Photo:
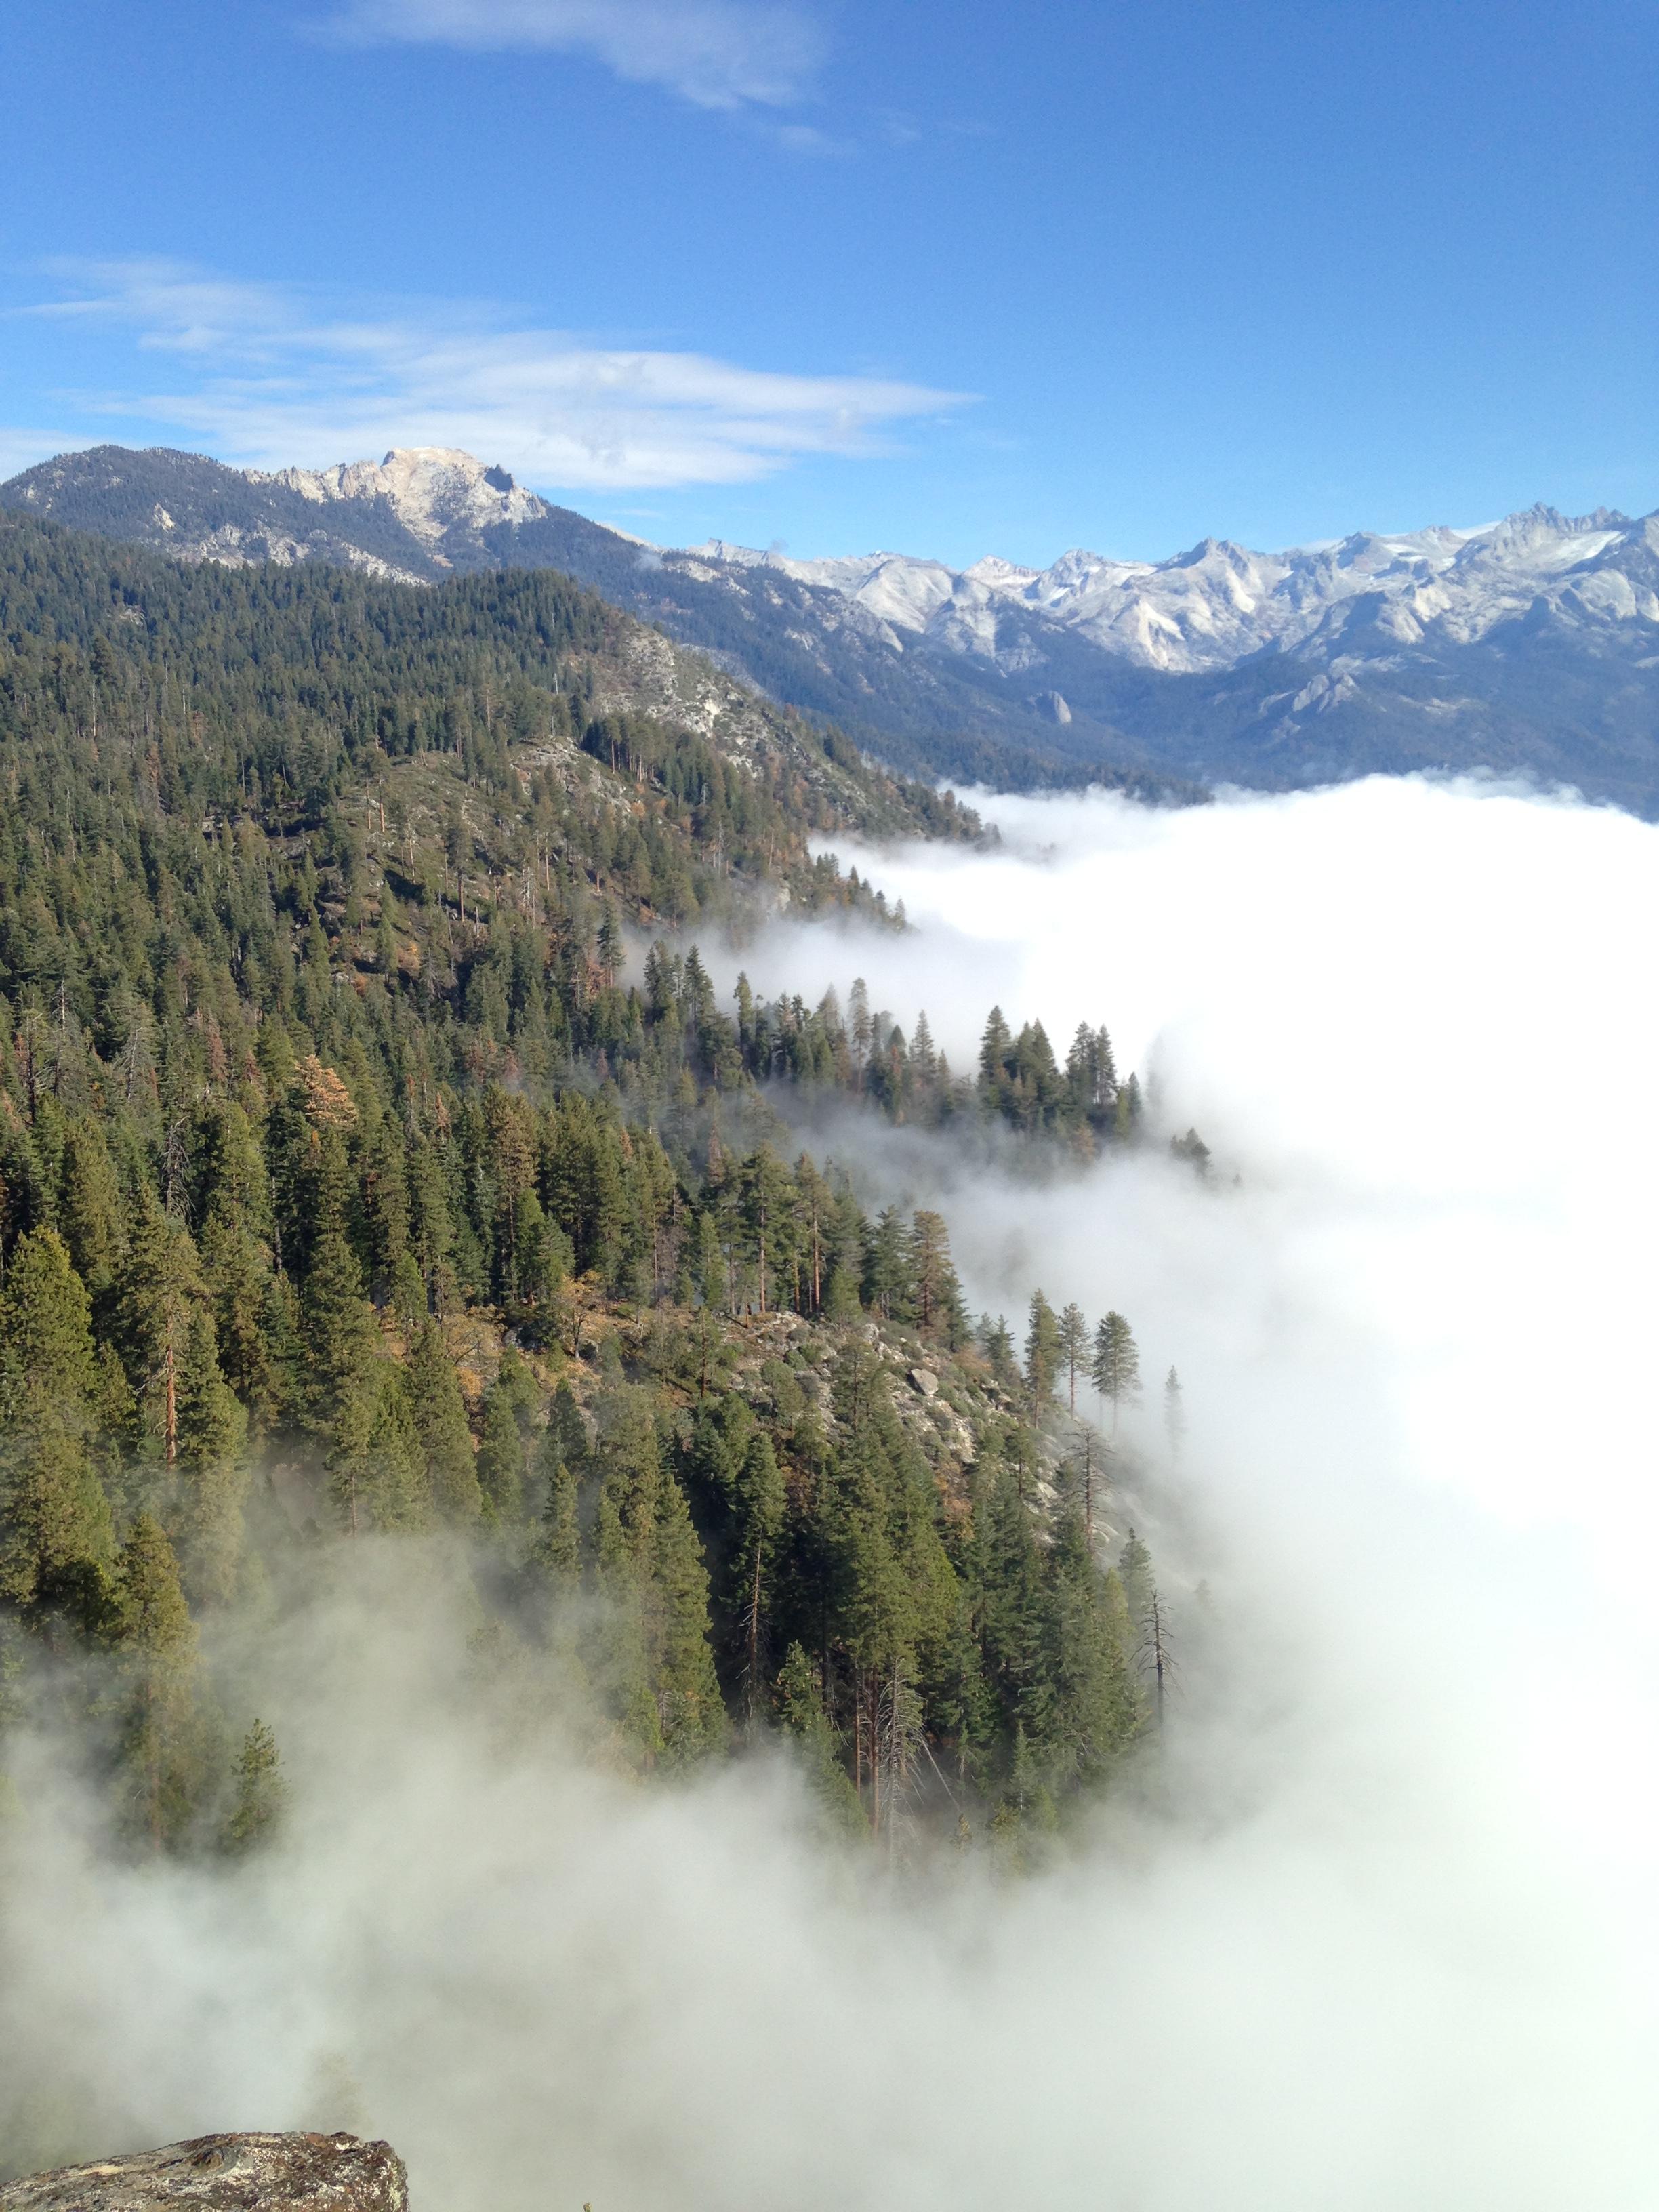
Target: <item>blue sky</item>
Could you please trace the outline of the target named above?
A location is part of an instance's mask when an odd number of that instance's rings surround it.
[[[0,45],[8,91],[0,161],[0,469],[94,441],[175,444],[260,465],[360,458],[398,442],[465,444],[556,498],[664,543],[719,535],[808,555],[885,545],[966,562],[986,550],[1042,562],[1068,546],[1157,557],[1212,533],[1269,547],[1369,527],[1476,523],[1540,498],[1569,509],[1658,505],[1659,15],[1650,0],[1102,4],[613,0],[59,0],[9,11]]]

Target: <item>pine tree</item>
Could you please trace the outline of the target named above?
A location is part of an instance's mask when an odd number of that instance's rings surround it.
[[[1075,1416],[1077,1377],[1080,1369],[1085,1369],[1089,1355],[1089,1334],[1084,1313],[1076,1304],[1067,1304],[1059,1318],[1058,1340],[1059,1358],[1066,1377],[1068,1411]]]
[[[197,1306],[190,1316],[178,1392],[178,1447],[166,1521],[179,1553],[187,1591],[196,1602],[224,1603],[234,1591],[244,1541],[242,1502],[246,1485],[243,1458],[247,1431],[246,1414],[220,1374],[214,1320],[204,1306]]]
[[[896,1206],[889,1206],[881,1212],[870,1235],[863,1280],[864,1302],[888,1319],[902,1321],[908,1318],[910,1284],[903,1218]]]
[[[65,1135],[58,1218],[75,1268],[94,1299],[103,1297],[114,1281],[120,1262],[124,1239],[119,1184],[101,1125],[90,1117],[76,1120]]]
[[[574,1472],[568,1462],[556,1429],[551,1424],[544,1435],[539,1455],[539,1470],[544,1492],[541,1531],[535,1555],[537,1565],[555,1592],[568,1593],[577,1588],[581,1572],[579,1511],[579,1487]]]
[[[1115,1439],[1121,1407],[1139,1403],[1139,1357],[1129,1325],[1122,1316],[1112,1310],[1103,1316],[1097,1329],[1092,1378],[1098,1395],[1112,1409],[1112,1433]]]
[[[120,1555],[118,1577],[119,1640],[126,1685],[123,1704],[122,1756],[129,1820],[155,1851],[180,1838],[191,1816],[200,1769],[194,1701],[198,1636],[185,1599],[173,1551],[160,1523],[148,1513],[139,1514]]]
[[[787,1172],[768,1147],[762,1146],[739,1165],[736,1182],[738,1213],[744,1234],[745,1255],[753,1266],[760,1311],[764,1314],[779,1302],[774,1295],[774,1278],[790,1249],[792,1185]]]
[[[1154,1583],[1151,1556],[1147,1547],[1131,1527],[1117,1562],[1117,1573],[1123,1592],[1130,1634],[1137,1644],[1144,1634],[1150,1615]]]
[[[283,1419],[292,1389],[290,1330],[272,1325],[283,1297],[272,1273],[269,1253],[246,1223],[216,1208],[204,1224],[199,1245],[203,1282],[214,1321],[217,1358],[221,1373],[247,1413],[251,1432],[257,1438],[268,1434]]]
[[[363,1434],[372,1419],[380,1343],[374,1316],[364,1296],[361,1271],[343,1226],[331,1224],[324,1227],[314,1245],[301,1295],[301,1329],[305,1360],[305,1399],[308,1425],[319,1435],[334,1440],[352,1426]]]
[[[483,1502],[464,1399],[437,1320],[428,1318],[417,1328],[405,1362],[404,1373],[416,1441],[424,1461],[429,1493],[439,1520],[453,1527],[469,1527],[479,1519]]]
[[[749,1439],[734,1480],[734,1571],[738,1583],[735,1609],[741,1622],[746,1699],[751,1716],[758,1700],[765,1662],[765,1635],[771,1568],[786,1510],[786,1486],[769,1437],[758,1431]]]
[[[336,1424],[328,1460],[331,1493],[343,1531],[354,1537],[371,1531],[418,1532],[430,1526],[434,1511],[404,1372],[394,1361],[378,1356],[370,1359]]]
[[[68,1409],[82,1409],[95,1386],[95,1356],[90,1324],[91,1302],[63,1239],[51,1228],[40,1227],[21,1237],[14,1249],[0,1300],[0,1374],[4,1379],[4,1409],[8,1419],[15,1418],[29,1401],[48,1397]]]
[[[1025,1378],[1035,1417],[1040,1420],[1052,1404],[1063,1355],[1060,1323],[1041,1289],[1035,1291],[1030,1303],[1025,1351]]]
[[[814,1669],[800,1643],[792,1643],[775,1684],[775,1705],[780,1728],[795,1747],[820,1814],[832,1832],[849,1836],[867,1833],[865,1815],[839,1758],[834,1730],[826,1715]]]
[[[1009,1064],[1012,1057],[1013,1040],[1000,1007],[994,1006],[989,1014],[981,1039],[979,1055],[978,1091],[981,1103],[993,1110],[1001,1111],[1009,1084]]]
[[[1087,1786],[1101,1782],[1135,1731],[1139,1714],[1131,1665],[1115,1623],[1111,1596],[1096,1567],[1081,1504],[1074,1486],[1065,1495],[1055,1521],[1048,1564],[1053,1591],[1053,1645],[1048,1659],[1056,1690],[1051,1733],[1055,1749],[1069,1773]]]
[[[1164,1412],[1165,1427],[1171,1459],[1179,1460],[1186,1431],[1186,1417],[1182,1385],[1176,1369],[1172,1364],[1167,1374],[1164,1389]]]
[[[90,1328],[90,1302],[63,1242],[52,1230],[43,1227],[28,1231],[15,1246],[0,1304],[0,1594],[21,1603],[83,1599],[96,1604],[98,1571],[111,1562],[114,1548],[109,1506],[88,1449],[99,1373]]]
[[[179,1459],[185,1400],[193,1393],[199,1402],[208,1401],[218,1376],[216,1341],[198,1324],[206,1318],[207,1292],[194,1243],[184,1224],[166,1212],[151,1191],[143,1194],[122,1273],[119,1297],[119,1328],[130,1379],[138,1408],[143,1443],[170,1471]],[[192,1361],[210,1358],[212,1374],[191,1372]]]
[[[958,1279],[951,1259],[948,1229],[937,1212],[918,1210],[912,1216],[908,1256],[911,1300],[918,1328],[924,1335],[937,1337],[951,1348],[960,1346],[965,1334],[965,1317]]]
[[[683,1491],[671,1477],[663,1481],[657,1505],[652,1560],[657,1706],[665,1759],[672,1765],[685,1765],[720,1748],[726,1727],[708,1637],[708,1577]]]
[[[525,1444],[515,1413],[512,1392],[498,1381],[485,1393],[482,1437],[475,1465],[477,1480],[483,1498],[485,1519],[499,1526],[512,1526],[523,1517]]]
[[[229,1855],[244,1856],[269,1844],[277,1828],[288,1796],[275,1734],[264,1723],[256,1717],[245,1737],[234,1766],[233,1801],[222,1831],[222,1846]]]

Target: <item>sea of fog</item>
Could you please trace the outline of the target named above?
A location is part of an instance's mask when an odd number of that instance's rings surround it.
[[[529,1731],[478,1710],[465,1687],[467,1615],[442,1577],[376,1559],[283,1635],[278,1727],[296,1795],[288,1848],[227,1876],[112,1865],[46,1744],[34,1747],[12,1828],[0,2033],[105,2149],[214,2128],[350,2121],[390,2136],[410,2160],[416,2212],[993,2211],[1040,2204],[1122,2212],[1649,2212],[1659,2193],[1654,1545],[1659,1498],[1652,1401],[1659,1173],[1650,1125],[1659,1065],[1659,831],[1613,812],[1487,787],[1374,780],[1334,791],[1160,814],[1106,798],[985,801],[1004,834],[995,854],[920,848],[855,856],[916,925],[905,938],[783,925],[740,956],[757,988],[817,994],[858,972],[907,1029],[921,1006],[958,1066],[970,1064],[988,1006],[1042,1019],[1062,1053],[1077,1021],[1104,1022],[1150,1097],[1148,1144],[1057,1184],[1004,1181],[904,1132],[836,1133],[892,1194],[943,1192],[971,1301],[1019,1316],[1032,1287],[1132,1318],[1150,1376],[1180,1366],[1191,1426],[1150,1508],[1178,1625],[1204,1656],[1176,1686],[1158,1787],[1035,1880],[1001,1881],[971,1861],[924,1883],[866,1880],[820,1856],[788,1774],[751,1761],[682,1791],[629,1789],[561,1750],[556,1717]],[[1190,1123],[1212,1148],[1207,1182],[1164,1149]],[[1161,1451],[1154,1390],[1143,1441]]]

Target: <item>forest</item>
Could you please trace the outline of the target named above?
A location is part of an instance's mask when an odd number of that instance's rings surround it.
[[[790,1739],[828,1828],[847,1838],[951,1834],[1023,1863],[1156,1734],[1167,1657],[1152,1559],[1103,1506],[1120,1470],[1115,1417],[1143,1389],[1130,1323],[1033,1298],[1018,1324],[966,1311],[945,1219],[927,1207],[875,1203],[855,1158],[816,1158],[791,1136],[824,1101],[1011,1155],[1040,1174],[1141,1140],[1142,1099],[1103,1028],[1080,1028],[1062,1060],[1039,1024],[988,1012],[976,1067],[954,1072],[919,1017],[908,1035],[866,992],[761,1000],[743,977],[724,1007],[693,933],[839,906],[894,930],[905,918],[829,851],[833,836],[984,837],[957,799],[874,769],[836,732],[771,706],[553,572],[488,574],[422,590],[322,569],[191,568],[9,515],[0,525],[0,1738],[47,1719],[65,1734],[132,1851],[238,1854],[278,1832],[285,1796],[281,1745],[243,1686],[217,1679],[216,1622],[270,1607],[354,1542],[458,1547],[480,1607],[479,1662],[580,1681],[597,1759],[644,1778]],[[1179,1383],[1158,1384],[1178,1441]]]

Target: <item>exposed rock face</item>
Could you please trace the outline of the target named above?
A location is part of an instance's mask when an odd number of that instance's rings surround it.
[[[403,2164],[388,2144],[344,2134],[246,2133],[211,2135],[133,2154],[100,2160],[24,2178],[0,2187],[0,2212],[147,2212],[153,2207],[195,2207],[208,2212],[407,2212],[407,2183]]]

